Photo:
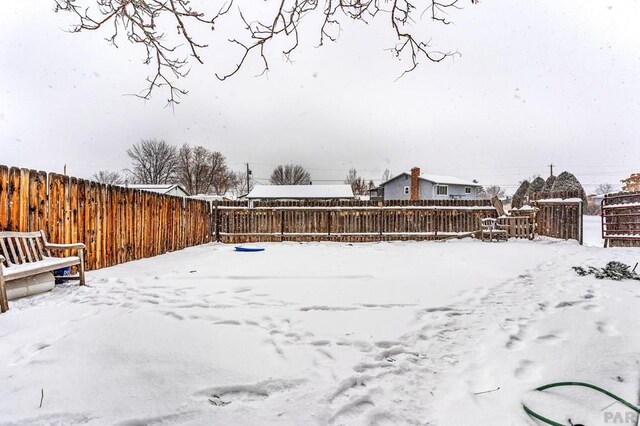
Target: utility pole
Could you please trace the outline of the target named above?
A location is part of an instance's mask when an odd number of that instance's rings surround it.
[[[250,191],[250,177],[252,173],[249,167],[249,165],[250,164],[246,163],[246,187],[247,195]]]
[[[67,166],[68,165],[64,164],[63,171],[63,175],[65,175],[66,177],[67,173]]]
[[[555,165],[551,164],[549,165],[550,169],[550,176],[554,176],[553,173],[553,166]]]

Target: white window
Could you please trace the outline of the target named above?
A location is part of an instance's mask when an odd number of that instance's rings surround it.
[[[436,195],[444,195],[444,196],[448,195],[448,186],[446,185],[436,185]]]
[[[465,187],[465,194],[471,194],[471,187]]]
[[[404,194],[410,194],[410,188],[409,186],[405,186],[404,189]]]

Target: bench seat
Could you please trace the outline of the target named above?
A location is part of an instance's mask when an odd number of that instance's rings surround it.
[[[11,266],[3,269],[3,275],[6,282],[19,279],[34,275],[80,264],[80,258],[76,256],[64,257],[59,258],[55,257],[44,257],[43,259],[36,262],[26,263]]]

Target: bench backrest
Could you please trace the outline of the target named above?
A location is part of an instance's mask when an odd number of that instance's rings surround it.
[[[495,227],[496,223],[496,219],[494,218],[482,218],[481,221],[482,229],[485,230],[493,230]]]
[[[0,253],[5,259],[4,266],[9,267],[26,263],[36,262],[42,260],[45,256],[49,256],[49,252],[45,247],[45,238],[42,231],[34,232],[12,232],[6,231],[0,233]]]

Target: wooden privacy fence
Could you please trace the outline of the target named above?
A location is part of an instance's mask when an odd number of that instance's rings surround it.
[[[205,201],[187,199],[103,184],[56,174],[12,167],[0,166],[0,230],[27,232],[43,229],[52,243],[84,242],[87,248],[86,259],[86,269],[97,269],[133,260],[145,258],[211,241],[211,206]]]
[[[512,215],[510,216],[502,216],[498,218],[498,224],[502,225],[506,229],[508,238],[517,238],[524,239],[524,238],[532,240],[535,236],[535,222],[534,216],[526,215]]]
[[[429,240],[447,238],[477,232],[482,218],[497,216],[496,209],[487,200],[469,201],[441,201],[423,200],[415,202],[402,201],[381,203],[365,201],[343,202],[254,202],[251,206],[246,202],[229,202],[216,204],[213,210],[213,220],[216,231],[216,240],[226,243],[238,243],[262,241],[333,241],[356,242],[399,240]]]
[[[602,235],[605,247],[640,247],[640,192],[621,192],[616,194],[610,194],[605,196],[601,203],[602,231]]]
[[[569,191],[560,193],[544,193],[535,199],[531,201],[531,206],[536,207],[535,220],[538,234],[540,235],[564,239],[576,239],[581,245],[583,242],[583,208],[584,204],[579,191]]]

